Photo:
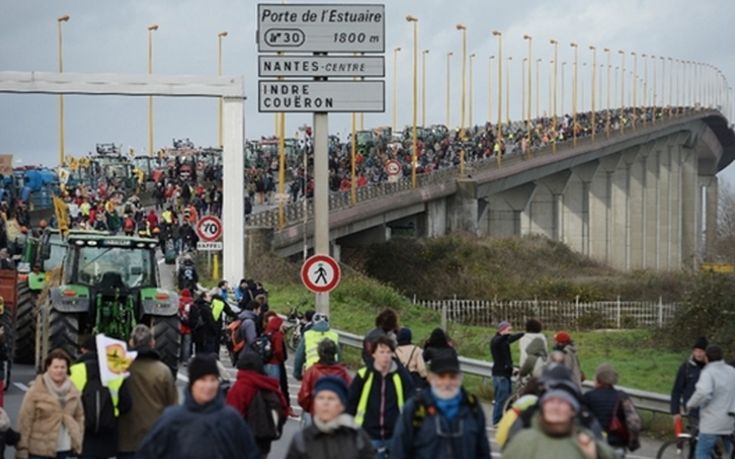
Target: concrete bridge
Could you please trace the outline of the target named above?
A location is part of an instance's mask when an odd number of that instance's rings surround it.
[[[397,233],[429,238],[455,232],[503,237],[539,234],[568,244],[572,249],[619,269],[645,269],[667,270],[696,265],[704,256],[714,238],[717,215],[717,173],[735,159],[735,134],[719,111],[702,109],[663,119],[620,132],[579,139],[575,147],[570,140],[559,145],[555,154],[549,146],[524,156],[505,157],[500,165],[493,159],[470,164],[462,178],[454,168],[419,177],[417,189],[411,190],[408,180],[359,189],[358,202],[351,207],[348,193],[330,195],[330,238],[335,256],[339,256],[339,247],[384,242]],[[282,256],[291,256],[311,247],[313,228],[311,203],[293,203],[285,206],[285,225],[278,230],[278,209],[252,215],[246,229],[246,261],[261,250],[271,250]]]

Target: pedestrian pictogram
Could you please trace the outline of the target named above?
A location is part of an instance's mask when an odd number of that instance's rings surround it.
[[[314,255],[306,260],[302,266],[301,273],[302,283],[311,291],[315,293],[327,293],[334,289],[339,283],[341,276],[341,271],[338,262],[330,256],[324,255]]]
[[[197,222],[196,231],[199,238],[202,242],[212,242],[221,238],[223,226],[221,220],[214,216],[209,215],[202,218]]]

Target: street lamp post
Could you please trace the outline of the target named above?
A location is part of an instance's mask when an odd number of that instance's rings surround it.
[[[637,98],[637,88],[638,84],[637,79],[637,52],[629,52],[633,57],[633,67],[632,86],[632,110],[633,110],[631,119],[632,121],[632,126],[634,130],[637,128],[636,124],[638,115]]]
[[[560,107],[560,111],[562,115],[566,114],[565,109],[565,68],[568,62],[562,62],[561,65],[561,91],[560,98],[561,102]]]
[[[620,117],[620,130],[621,134],[624,133],[625,115],[625,89],[624,91],[625,85],[624,86],[625,78],[625,53],[622,49],[617,52],[621,55],[621,62],[620,71],[621,69],[620,80],[621,99],[620,110],[621,110]]]
[[[426,125],[426,57],[430,50],[426,49],[422,53],[422,126],[425,127]]]
[[[591,95],[591,113],[592,111],[591,120],[592,124],[591,131],[592,140],[594,140],[596,133],[596,73],[597,69],[596,58],[596,46],[589,46],[589,49],[592,50],[593,55],[592,70],[591,84],[592,88]]]
[[[528,146],[530,152],[532,130],[531,125],[531,119],[532,81],[532,44],[533,40],[532,36],[525,34],[523,38],[528,41],[528,55],[527,59],[528,65],[527,96],[526,105]]]
[[[644,69],[644,74],[642,84],[643,94],[642,98],[643,114],[642,124],[645,126],[647,124],[648,102],[648,67],[647,54],[642,54],[641,56],[643,61]]]
[[[505,99],[506,105],[506,123],[509,130],[510,128],[510,71],[512,60],[512,55],[507,57],[508,62],[506,66],[506,101]]]
[[[447,55],[446,78],[446,123],[447,129],[451,129],[450,122],[451,124],[451,114],[450,110],[451,102],[451,86],[450,84],[451,80],[450,76],[451,58],[454,54],[452,52],[448,52]]]
[[[223,145],[223,127],[222,123],[223,117],[223,99],[221,96],[218,101],[218,144],[221,149]],[[217,72],[218,76],[221,76],[223,71],[222,60],[222,39],[228,35],[228,32],[224,31],[217,34],[218,42],[218,57]]]
[[[558,52],[558,41],[555,39],[551,39],[550,42],[554,47],[553,72],[553,100],[549,102],[552,106],[553,121],[552,128],[552,133],[553,137],[552,142],[552,152],[556,153],[557,133],[557,74]],[[563,72],[564,64],[562,64],[562,81],[563,79]],[[563,91],[562,93],[562,101],[563,99]]]
[[[148,150],[149,156],[153,155],[154,132],[153,129],[153,96],[149,96],[148,101]],[[152,60],[153,56],[152,33],[158,30],[159,26],[155,24],[148,26],[148,75],[152,74],[153,68]]]
[[[413,25],[413,53],[412,51],[413,83],[412,112],[412,152],[411,159],[412,163],[411,168],[411,177],[412,189],[415,189],[416,185],[417,142],[417,114],[418,92],[418,20],[416,17],[409,15],[405,19]]]
[[[669,61],[669,99],[668,97],[669,105],[669,117],[670,119],[673,115],[673,62],[673,58],[670,57],[666,59]]]
[[[521,87],[522,91],[521,104],[522,112],[521,119],[526,121],[526,83],[525,85],[526,79],[526,68],[528,61],[528,59],[524,57],[522,61],[522,74],[521,83],[522,81]],[[527,124],[528,128],[528,121]]]
[[[489,59],[488,76],[488,112],[487,121],[491,123],[492,115],[492,89],[493,91],[492,82],[492,73],[493,61],[496,57],[492,54]]]
[[[474,128],[473,117],[474,113],[473,102],[474,97],[473,76],[473,61],[477,54],[473,53],[469,57],[469,119],[469,128],[472,129]]]
[[[606,79],[607,87],[607,93],[606,104],[607,108],[606,113],[606,136],[608,139],[610,134],[611,112],[611,95],[610,91],[611,87],[611,83],[610,79],[611,73],[610,52],[610,48],[604,48],[604,52],[606,53],[607,67],[607,75]]]
[[[575,43],[570,43],[570,45],[574,50],[574,61],[573,84],[573,92],[572,100],[573,120],[572,125],[573,139],[573,146],[576,146],[577,140],[577,91],[578,59],[578,45]]]
[[[492,32],[493,36],[497,37],[498,41],[498,95],[497,99],[498,103],[497,123],[496,143],[495,148],[496,160],[499,165],[501,161],[502,137],[502,77],[502,33],[496,30]]]
[[[392,131],[395,135],[397,131],[397,108],[398,86],[398,63],[397,58],[398,54],[401,50],[400,46],[393,49],[393,98],[392,125]]]
[[[542,61],[542,59],[538,58],[536,60],[536,85],[535,90],[536,98],[535,103],[536,101],[536,118],[537,120],[541,118],[540,113],[540,88],[539,84],[540,74],[540,64]]]
[[[65,140],[64,117],[64,95],[60,93],[59,98],[59,165],[63,167],[65,160]],[[59,73],[63,73],[63,46],[62,23],[67,22],[70,18],[69,14],[57,18],[58,42],[58,65]]]
[[[466,27],[462,24],[457,24],[456,29],[462,33],[462,58],[461,65],[462,69],[461,74],[461,86],[460,115],[459,138],[461,143],[463,143],[465,138],[465,123],[466,101],[466,82],[467,60],[467,42]],[[459,170],[460,176],[464,176],[464,164],[465,156],[464,145],[462,145],[460,149],[460,165]]]

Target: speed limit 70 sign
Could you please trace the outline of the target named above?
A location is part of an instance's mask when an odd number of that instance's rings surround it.
[[[223,227],[221,220],[214,216],[206,216],[197,221],[196,230],[197,234],[200,240],[204,242],[212,242],[221,239]]]

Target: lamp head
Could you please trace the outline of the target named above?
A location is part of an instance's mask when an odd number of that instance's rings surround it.
[[[495,36],[502,36],[502,33],[496,30],[493,30],[492,33]]]
[[[457,30],[466,30],[466,26],[462,24],[457,24],[456,27]]]
[[[224,37],[228,36],[228,32],[226,31],[225,31],[218,33],[217,37]]]
[[[523,39],[526,40],[532,40],[532,37],[530,35],[526,34],[524,34]]]
[[[570,46],[574,48],[577,48],[578,46],[579,45],[573,42],[569,44],[571,45]]]
[[[610,51],[610,49],[608,48],[604,48],[603,51],[607,53],[611,52]]]
[[[401,47],[396,47],[395,49],[394,47],[394,52],[399,52],[401,51]]]
[[[410,22],[418,22],[418,18],[415,18],[417,17],[411,15],[407,15],[406,18],[407,21]]]
[[[67,22],[70,18],[70,16],[68,15],[63,15],[65,16],[58,17],[57,20],[59,22]]]
[[[158,30],[159,26],[156,24],[154,24],[147,27],[149,28],[146,28],[150,31],[154,31]]]
[[[550,39],[550,44],[552,44],[557,45],[558,43],[559,42],[555,39]]]
[[[423,49],[423,54],[427,54],[431,51],[429,49],[425,49],[424,51]]]
[[[453,56],[453,52],[448,52],[447,55],[449,56]]]

